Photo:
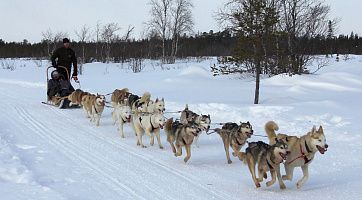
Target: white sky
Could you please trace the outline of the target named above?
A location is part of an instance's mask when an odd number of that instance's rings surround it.
[[[54,32],[62,31],[68,33],[71,39],[78,40],[74,32],[85,24],[94,28],[98,21],[103,24],[113,22],[118,23],[122,28],[119,33],[123,34],[129,25],[136,26],[132,36],[137,38],[141,37],[144,29],[144,24],[149,18],[149,11],[150,7],[148,4],[149,0],[0,0],[0,38],[6,41],[21,41],[25,38],[31,42],[40,42],[42,37],[41,33],[50,28]],[[362,36],[362,0],[326,0],[325,2],[331,6],[331,18],[340,17],[341,21],[339,25],[339,33],[348,34],[352,31]],[[220,29],[213,16],[216,11],[221,7],[226,0],[193,0],[194,7],[193,12],[195,24],[195,32],[200,32],[212,30],[217,31]]]

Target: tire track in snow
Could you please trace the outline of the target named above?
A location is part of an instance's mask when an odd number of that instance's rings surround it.
[[[99,134],[100,132],[95,131],[93,124],[89,123],[89,125],[81,125],[83,129],[87,129],[87,132],[91,132],[93,136],[117,148],[124,152],[124,151],[141,159],[145,161],[149,164],[152,164],[172,174],[194,186],[201,189],[207,193],[213,194],[215,196],[212,198],[223,199],[234,199],[230,195],[224,192],[220,191],[215,191],[209,188],[202,184],[198,183],[199,182],[195,176],[189,175],[193,173],[186,173],[180,170],[174,169],[176,168],[171,168],[168,164],[161,161],[156,160],[152,157],[150,155],[138,153],[135,151],[130,150],[128,145],[121,142],[117,142],[109,139],[110,138],[103,137]],[[55,109],[51,109],[58,115],[64,116],[68,123],[70,123],[74,126],[78,126],[80,125],[75,123],[74,119],[69,118],[65,113]]]
[[[108,164],[103,162],[98,158],[94,156],[90,156],[89,151],[88,153],[86,149],[81,151],[81,148],[75,148],[76,145],[72,145],[72,142],[64,140],[64,138],[56,136],[55,134],[51,134],[52,130],[48,130],[44,125],[37,121],[24,109],[20,107],[15,107],[15,108],[19,114],[19,117],[30,126],[29,128],[33,129],[38,135],[48,140],[51,144],[55,146],[63,152],[65,152],[70,158],[74,160],[74,158],[84,163],[91,169],[97,172],[102,175],[100,177],[107,178],[103,182],[109,186],[110,188],[114,188],[115,185],[125,190],[115,189],[115,191],[121,196],[125,195],[124,191],[128,194],[128,198],[147,199],[145,197],[138,195],[135,191],[114,178],[105,171],[104,170]],[[96,164],[101,162],[103,170],[98,167],[100,166]]]

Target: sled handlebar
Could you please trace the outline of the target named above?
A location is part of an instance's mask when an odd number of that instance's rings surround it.
[[[49,69],[52,68],[56,68],[54,66],[51,66],[47,67],[46,73],[47,77],[47,83],[49,80]],[[65,70],[67,74],[68,78],[68,80],[70,80],[69,73],[67,68],[63,66],[57,66],[57,68],[61,68]]]

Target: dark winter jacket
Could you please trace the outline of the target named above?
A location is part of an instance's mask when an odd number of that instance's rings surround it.
[[[51,57],[52,64],[55,68],[56,67],[58,71],[65,76],[65,79],[68,79],[68,76],[70,76],[72,63],[73,65],[73,72],[72,76],[76,76],[78,75],[77,68],[77,59],[75,55],[75,52],[70,48],[61,47],[54,51],[53,55]],[[57,65],[58,66],[63,66],[67,68],[69,74],[66,74],[64,69],[60,68],[57,68]]]
[[[48,82],[48,87],[47,94],[50,98],[57,95],[61,97],[66,96],[72,93],[74,90],[73,86],[71,85],[69,81],[61,79],[57,80],[53,79],[50,79]]]

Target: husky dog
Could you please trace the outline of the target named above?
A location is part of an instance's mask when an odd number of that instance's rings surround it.
[[[238,156],[240,160],[243,160],[245,164],[247,164],[251,174],[254,182],[257,188],[259,188],[262,181],[267,178],[267,172],[270,171],[272,179],[265,184],[269,187],[274,184],[277,177],[278,179],[280,188],[285,189],[286,187],[282,179],[280,172],[280,164],[286,159],[287,155],[287,151],[288,145],[281,140],[276,140],[274,145],[271,146],[261,141],[249,143],[245,153],[239,152]],[[258,165],[257,170],[258,168],[258,178],[256,177],[255,168],[256,165]]]
[[[77,89],[71,93],[68,97],[69,100],[71,101],[69,106],[76,105],[80,105],[81,107],[82,103],[82,97],[85,95],[89,95],[90,93],[82,91],[81,89]]]
[[[99,126],[99,122],[103,111],[105,106],[105,97],[106,96],[97,94],[98,95],[89,94],[91,95],[84,95],[82,98],[82,102],[83,108],[85,111],[87,115],[87,117],[89,117],[92,119],[89,121],[97,123],[96,124],[96,126]]]
[[[144,104],[145,108],[140,109],[148,113],[156,113],[163,114],[165,110],[165,102],[163,97],[160,101],[157,97],[155,101],[149,101],[148,103]]]
[[[111,103],[113,107],[116,107],[117,104],[121,104],[122,105],[126,104],[126,102],[128,98],[131,93],[129,93],[129,89],[128,88],[124,88],[120,90],[119,89],[115,89],[112,94],[111,97]]]
[[[208,132],[210,128],[211,120],[210,115],[199,115],[188,109],[188,105],[186,104],[185,108],[181,113],[180,121],[182,124],[195,123],[201,130],[195,138],[195,144],[198,148],[198,139],[202,131]]]
[[[190,159],[191,155],[191,145],[194,139],[198,134],[201,130],[198,126],[197,124],[193,123],[183,124],[178,121],[173,122],[173,118],[171,118],[166,121],[165,126],[165,131],[167,135],[167,140],[170,144],[172,148],[172,150],[175,156],[181,156],[182,154],[182,146],[186,146],[185,147],[187,154],[184,160],[185,163]]]
[[[112,117],[114,124],[118,123],[118,130],[122,138],[125,138],[123,130],[123,125],[126,123],[130,123],[131,121],[131,110],[129,106],[127,105],[118,104],[114,107],[114,111],[112,113]]]
[[[143,145],[142,138],[143,134],[145,133],[150,136],[151,140],[150,141],[150,145],[153,146],[154,142],[154,136],[155,134],[160,148],[163,149],[160,138],[160,129],[163,129],[163,126],[165,122],[165,120],[162,114],[151,114],[149,115],[140,115],[138,116],[134,115],[133,118],[133,127],[135,130],[137,137],[137,145],[139,145],[144,148],[147,146]]]
[[[317,131],[315,126],[313,126],[312,130],[306,134],[300,137],[292,136],[288,136],[284,134],[278,134],[274,133],[279,129],[277,124],[272,121],[266,123],[265,130],[267,134],[271,145],[275,143],[275,139],[282,140],[288,144],[288,151],[290,151],[290,154],[288,154],[285,164],[286,175],[283,175],[283,180],[292,180],[293,176],[293,172],[295,167],[301,167],[303,172],[303,176],[297,183],[297,188],[301,188],[307,180],[309,176],[308,169],[309,165],[312,161],[316,152],[318,151],[322,154],[324,154],[328,147],[322,126],[321,125]]]
[[[239,126],[235,123],[228,122],[223,125],[221,129],[217,128],[216,127],[215,132],[219,134],[223,141],[224,145],[224,147],[228,164],[231,164],[232,162],[230,158],[229,151],[229,147],[232,147],[233,151],[232,156],[237,156],[239,151],[246,142],[248,138],[250,138],[253,133],[253,130],[251,125],[250,122],[242,123],[241,121]]]

